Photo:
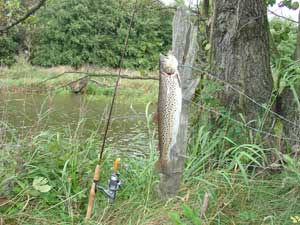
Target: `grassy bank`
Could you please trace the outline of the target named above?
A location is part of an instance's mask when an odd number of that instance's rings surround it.
[[[229,114],[215,102],[212,96],[216,89],[212,84],[205,83],[212,91],[208,93],[202,91],[202,101],[213,106],[225,115],[219,116],[199,109],[199,105],[191,103],[192,116],[188,152],[182,184],[177,196],[165,202],[160,201],[155,192],[155,188],[159,180],[159,176],[153,169],[158,156],[155,141],[156,125],[152,123],[151,115],[147,114],[145,124],[148,129],[148,140],[145,144],[144,151],[137,154],[116,151],[111,145],[107,146],[102,167],[101,183],[105,185],[112,170],[112,165],[115,158],[120,157],[122,161],[120,171],[124,184],[118,194],[114,204],[110,205],[102,193],[98,191],[93,217],[88,223],[84,221],[88,194],[100,146],[99,130],[88,132],[79,128],[83,125],[80,121],[76,129],[59,130],[49,129],[42,130],[38,127],[20,132],[1,121],[0,128],[0,224],[140,224],[144,225],[165,224],[183,225],[188,224],[265,224],[300,224],[300,159],[295,152],[282,153],[278,151],[276,146],[267,145],[265,137],[247,128],[241,123],[235,124]],[[12,68],[1,68],[2,91],[8,91],[17,86],[16,91],[20,91],[35,88],[37,83],[68,69],[69,68],[54,68],[48,69],[33,67],[21,61]],[[157,81],[132,81],[122,80],[118,100],[130,98],[145,103],[157,97]],[[75,74],[44,83],[43,88],[56,87],[77,78]],[[205,192],[210,194],[209,205],[205,217],[199,217]],[[91,86],[87,87],[96,93],[92,97],[111,95],[111,90]],[[106,82],[111,85],[115,79],[99,79],[99,82]],[[270,163],[270,156],[275,157],[277,163]],[[127,150],[134,150],[134,142]],[[86,132],[91,136],[80,134]],[[65,90],[58,93],[69,93]]]
[[[282,156],[287,163],[282,166],[280,172],[274,171],[269,167],[259,166],[252,161],[240,158],[240,165],[236,159],[230,157],[230,151],[237,155],[250,154],[253,150],[257,154],[263,154],[262,147],[258,144],[249,143],[229,148],[228,137],[220,131],[217,135],[210,133],[204,125],[199,127],[190,142],[187,162],[182,185],[177,196],[165,202],[161,202],[154,191],[159,179],[157,173],[153,170],[157,155],[154,139],[155,126],[151,121],[151,115],[147,115],[148,135],[149,139],[145,147],[145,152],[136,156],[114,151],[108,145],[103,163],[101,183],[105,184],[112,170],[113,160],[117,157],[121,157],[122,162],[120,171],[124,184],[118,194],[114,205],[109,205],[103,194],[98,192],[92,220],[88,223],[84,222],[88,192],[97,158],[97,153],[101,144],[96,133],[92,133],[90,137],[80,140],[80,128],[73,131],[58,132],[54,130],[45,130],[36,134],[26,133],[20,138],[15,130],[8,127],[1,132],[0,169],[0,220],[2,224],[144,224],[210,224],[298,224],[297,219],[300,214],[300,185],[299,160]],[[200,219],[200,212],[205,191],[210,194],[209,206],[205,218]]]
[[[23,57],[18,57],[16,64],[9,68],[7,67],[0,67],[0,91],[27,92],[55,92],[59,94],[66,93],[72,93],[71,89],[66,85],[77,80],[86,75],[78,72],[85,72],[110,75],[111,74],[117,74],[118,70],[109,68],[100,68],[88,66],[75,70],[74,68],[67,66],[48,68],[39,67],[30,65]],[[136,98],[137,101],[145,102],[154,100],[156,98],[158,87],[158,82],[151,80],[132,80],[122,79],[119,88],[120,96],[125,97],[129,95]],[[92,77],[92,81],[89,82],[85,90],[85,94],[94,95],[111,95],[113,91],[113,86],[117,78],[113,78],[109,77]],[[142,72],[130,70],[123,70],[122,74],[125,74],[131,76],[155,76],[155,73],[151,72]],[[55,78],[56,76],[68,71],[75,71],[75,73],[67,73]]]

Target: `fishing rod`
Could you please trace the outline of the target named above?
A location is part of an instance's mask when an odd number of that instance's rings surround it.
[[[102,186],[98,184],[100,177],[101,166],[103,154],[105,147],[107,136],[112,114],[113,108],[115,101],[119,83],[121,76],[122,67],[124,58],[128,47],[128,42],[130,33],[137,10],[137,4],[138,0],[136,0],[134,5],[134,9],[133,9],[127,34],[124,45],[123,51],[121,52],[121,56],[119,62],[119,66],[118,77],[114,89],[108,117],[103,138],[102,145],[99,154],[98,162],[95,169],[93,180],[90,190],[87,210],[86,217],[87,220],[91,218],[94,202],[96,194],[96,190],[99,189],[104,192],[111,202],[115,199],[116,193],[122,183],[119,176],[118,172],[118,167],[120,159],[115,160],[114,165],[114,173],[110,177],[108,184],[108,189],[106,189]]]

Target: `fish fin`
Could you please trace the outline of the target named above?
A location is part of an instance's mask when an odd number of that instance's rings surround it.
[[[176,74],[178,81],[180,88],[181,86],[181,79],[178,71],[177,70]]]
[[[158,112],[154,112],[152,116],[152,121],[157,124],[158,124],[159,118]]]

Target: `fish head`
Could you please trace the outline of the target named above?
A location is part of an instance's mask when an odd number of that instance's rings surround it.
[[[172,75],[176,73],[178,70],[178,62],[176,58],[172,53],[173,52],[169,52],[167,56],[160,54],[160,68],[161,72],[162,72],[168,75]]]

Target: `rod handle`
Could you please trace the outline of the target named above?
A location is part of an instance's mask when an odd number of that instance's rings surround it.
[[[87,209],[86,218],[87,220],[91,218],[92,213],[94,204],[94,202],[96,194],[96,183],[99,181],[100,177],[100,165],[97,165],[95,169],[95,170],[93,178],[93,182],[90,189],[89,196],[88,205]]]

